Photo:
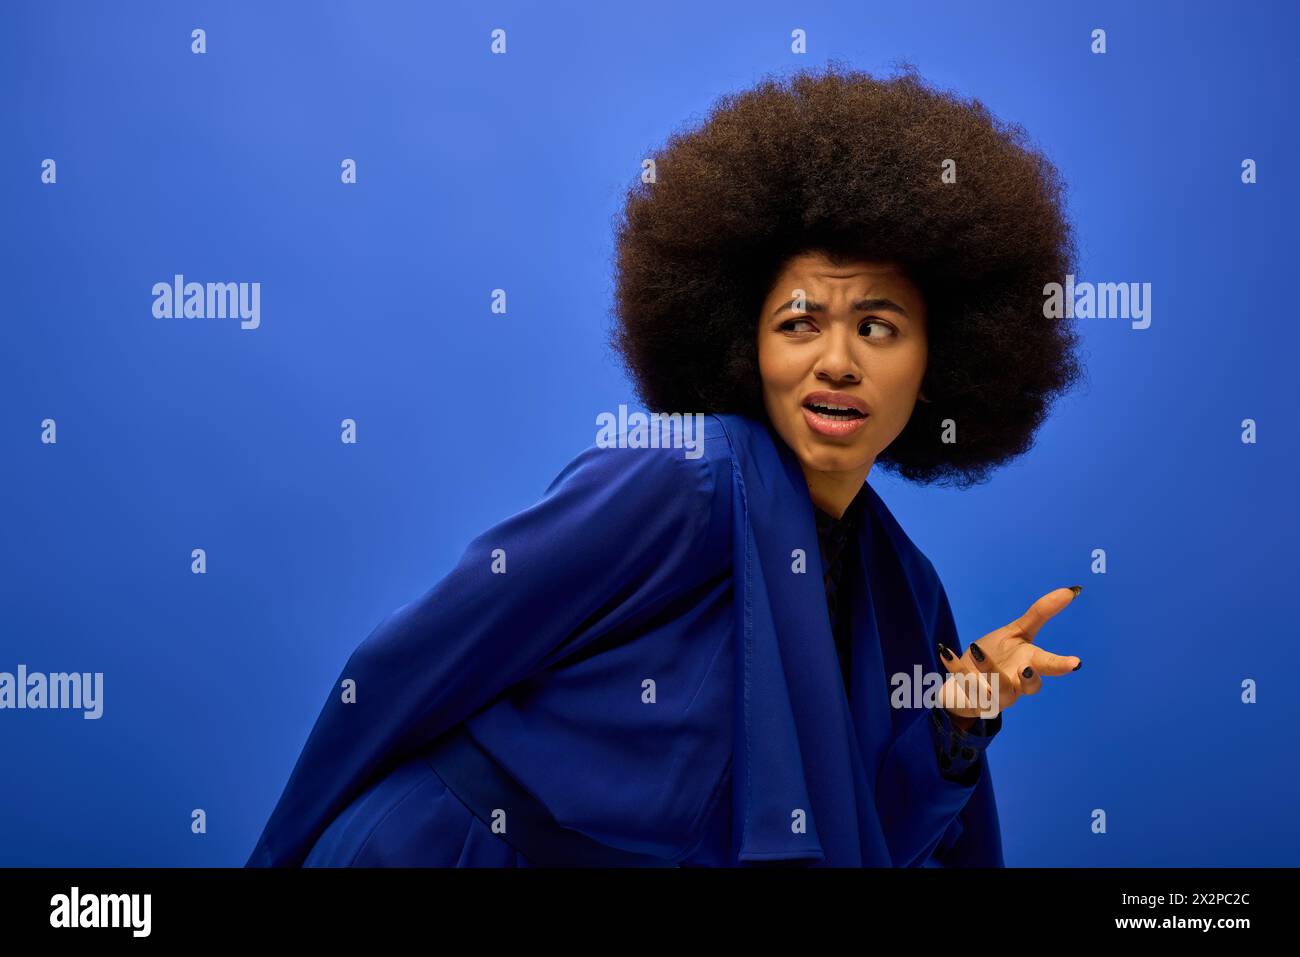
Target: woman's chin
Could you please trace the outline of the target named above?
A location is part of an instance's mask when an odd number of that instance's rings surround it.
[[[804,469],[820,472],[840,473],[866,470],[875,458],[866,450],[855,448],[846,448],[842,446],[835,448],[818,448],[814,441],[798,456]]]

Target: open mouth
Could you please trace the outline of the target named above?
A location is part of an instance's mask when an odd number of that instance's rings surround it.
[[[854,408],[817,402],[806,403],[804,407],[817,414],[832,418],[843,419],[858,419],[865,418],[865,414]]]
[[[813,432],[833,440],[848,439],[866,427],[866,420],[870,415],[865,402],[850,394],[824,390],[808,394],[802,404],[806,425]]]

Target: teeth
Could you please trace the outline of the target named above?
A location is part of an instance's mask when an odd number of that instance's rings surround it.
[[[809,403],[809,407],[818,410],[822,410],[842,412],[857,412],[861,414],[855,407],[818,402],[813,403]]]

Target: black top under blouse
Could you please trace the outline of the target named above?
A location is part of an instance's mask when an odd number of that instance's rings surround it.
[[[849,544],[855,538],[869,488],[865,483],[838,520],[814,504],[815,515],[831,631],[836,646],[847,698],[851,691],[851,633],[848,623],[846,588],[849,578],[844,575],[845,567],[855,559]],[[944,708],[934,708],[931,715],[939,762],[944,776],[960,782],[969,781],[977,772],[975,765],[978,752],[966,745],[972,737],[991,737],[1001,728],[1001,714],[991,721],[979,717],[967,731],[962,731],[954,725]]]
[[[814,506],[831,630],[838,653],[847,695],[851,684],[849,677],[851,642],[847,614],[843,614],[847,601],[843,593],[845,586],[844,568],[849,559],[847,545],[853,539],[867,492],[865,484],[849,505],[841,518],[836,519],[818,507]]]

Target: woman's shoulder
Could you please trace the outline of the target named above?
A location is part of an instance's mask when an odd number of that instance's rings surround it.
[[[593,442],[574,456],[553,480],[547,492],[576,479],[588,482],[613,482],[640,489],[652,497],[683,496],[697,504],[708,505],[720,481],[730,476],[731,458],[725,430],[715,416],[702,414],[667,417],[661,422],[647,414],[633,413],[624,420],[601,425]]]
[[[595,441],[579,452],[565,465],[547,489],[544,498],[560,496],[591,506],[593,521],[619,514],[621,523],[632,522],[628,532],[635,533],[636,522],[657,525],[675,523],[683,534],[696,534],[705,548],[716,550],[730,543],[732,496],[732,459],[726,431],[715,416],[703,413],[657,417],[650,414],[626,413],[598,430]]]

